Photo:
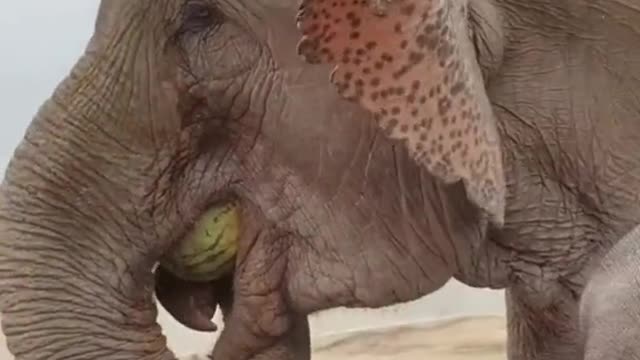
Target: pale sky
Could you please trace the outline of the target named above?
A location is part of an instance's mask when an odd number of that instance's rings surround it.
[[[83,51],[88,40],[91,35],[99,1],[95,0],[23,0],[15,1],[1,0],[0,6],[0,175],[4,173],[5,166],[24,131],[41,104],[51,93],[58,82],[64,78]]]

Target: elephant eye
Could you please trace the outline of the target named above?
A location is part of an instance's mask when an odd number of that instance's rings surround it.
[[[203,32],[219,25],[224,21],[224,16],[220,10],[205,0],[188,0],[184,5],[182,12],[182,18],[183,16],[180,32],[182,34],[191,34]]]

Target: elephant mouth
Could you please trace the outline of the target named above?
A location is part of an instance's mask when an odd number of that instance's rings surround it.
[[[156,298],[173,318],[184,326],[192,330],[202,332],[214,332],[218,330],[218,326],[212,320],[218,307],[222,308],[223,313],[231,307],[233,274],[229,273],[216,280],[206,282],[200,281],[188,281],[176,276],[160,264],[154,271],[155,281],[155,290]]]
[[[218,306],[224,303],[224,299],[230,298],[233,270],[235,266],[238,241],[243,227],[241,202],[235,197],[227,197],[211,204],[196,220],[185,235],[162,256],[154,271],[156,298],[173,318],[191,330],[212,332],[218,329],[217,325],[211,321]]]

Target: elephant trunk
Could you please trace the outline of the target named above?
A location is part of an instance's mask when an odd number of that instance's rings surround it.
[[[131,99],[145,89],[134,89],[133,73],[125,75],[121,62],[113,61],[124,54],[116,49],[110,49],[114,57],[107,59],[89,51],[38,112],[13,156],[0,189],[0,310],[3,314],[2,324],[10,351],[19,359],[176,359],[166,346],[166,341],[156,320],[157,310],[153,300],[153,281],[152,270],[159,253],[170,244],[162,235],[155,233],[157,220],[149,200],[149,174],[159,168],[156,149],[141,140],[151,138],[163,141],[161,137],[141,136],[143,125],[135,125],[141,119],[131,117]]]

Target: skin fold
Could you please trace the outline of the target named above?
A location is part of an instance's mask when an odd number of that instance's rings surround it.
[[[436,291],[453,277],[473,287],[506,289],[509,360],[627,359],[637,357],[636,321],[619,328],[613,320],[638,317],[638,299],[620,283],[633,283],[634,233],[625,237],[639,222],[640,156],[635,150],[640,139],[640,102],[635,93],[640,72],[640,0],[432,0],[417,2],[394,0],[375,3],[384,17],[371,16],[369,4],[325,1],[297,0],[102,0],[93,36],[78,62],[36,114],[9,164],[0,192],[0,309],[8,346],[18,360],[174,359],[158,324],[154,294],[177,320],[197,330],[215,330],[209,320],[219,304],[226,324],[211,355],[215,360],[310,359],[308,314],[333,307],[380,307],[416,299]],[[209,206],[232,194],[241,200],[243,225],[234,273],[219,282],[198,284],[180,281],[155,265]],[[376,75],[388,91],[374,96]],[[355,57],[341,58],[349,46]],[[415,108],[408,97],[415,90]]]

